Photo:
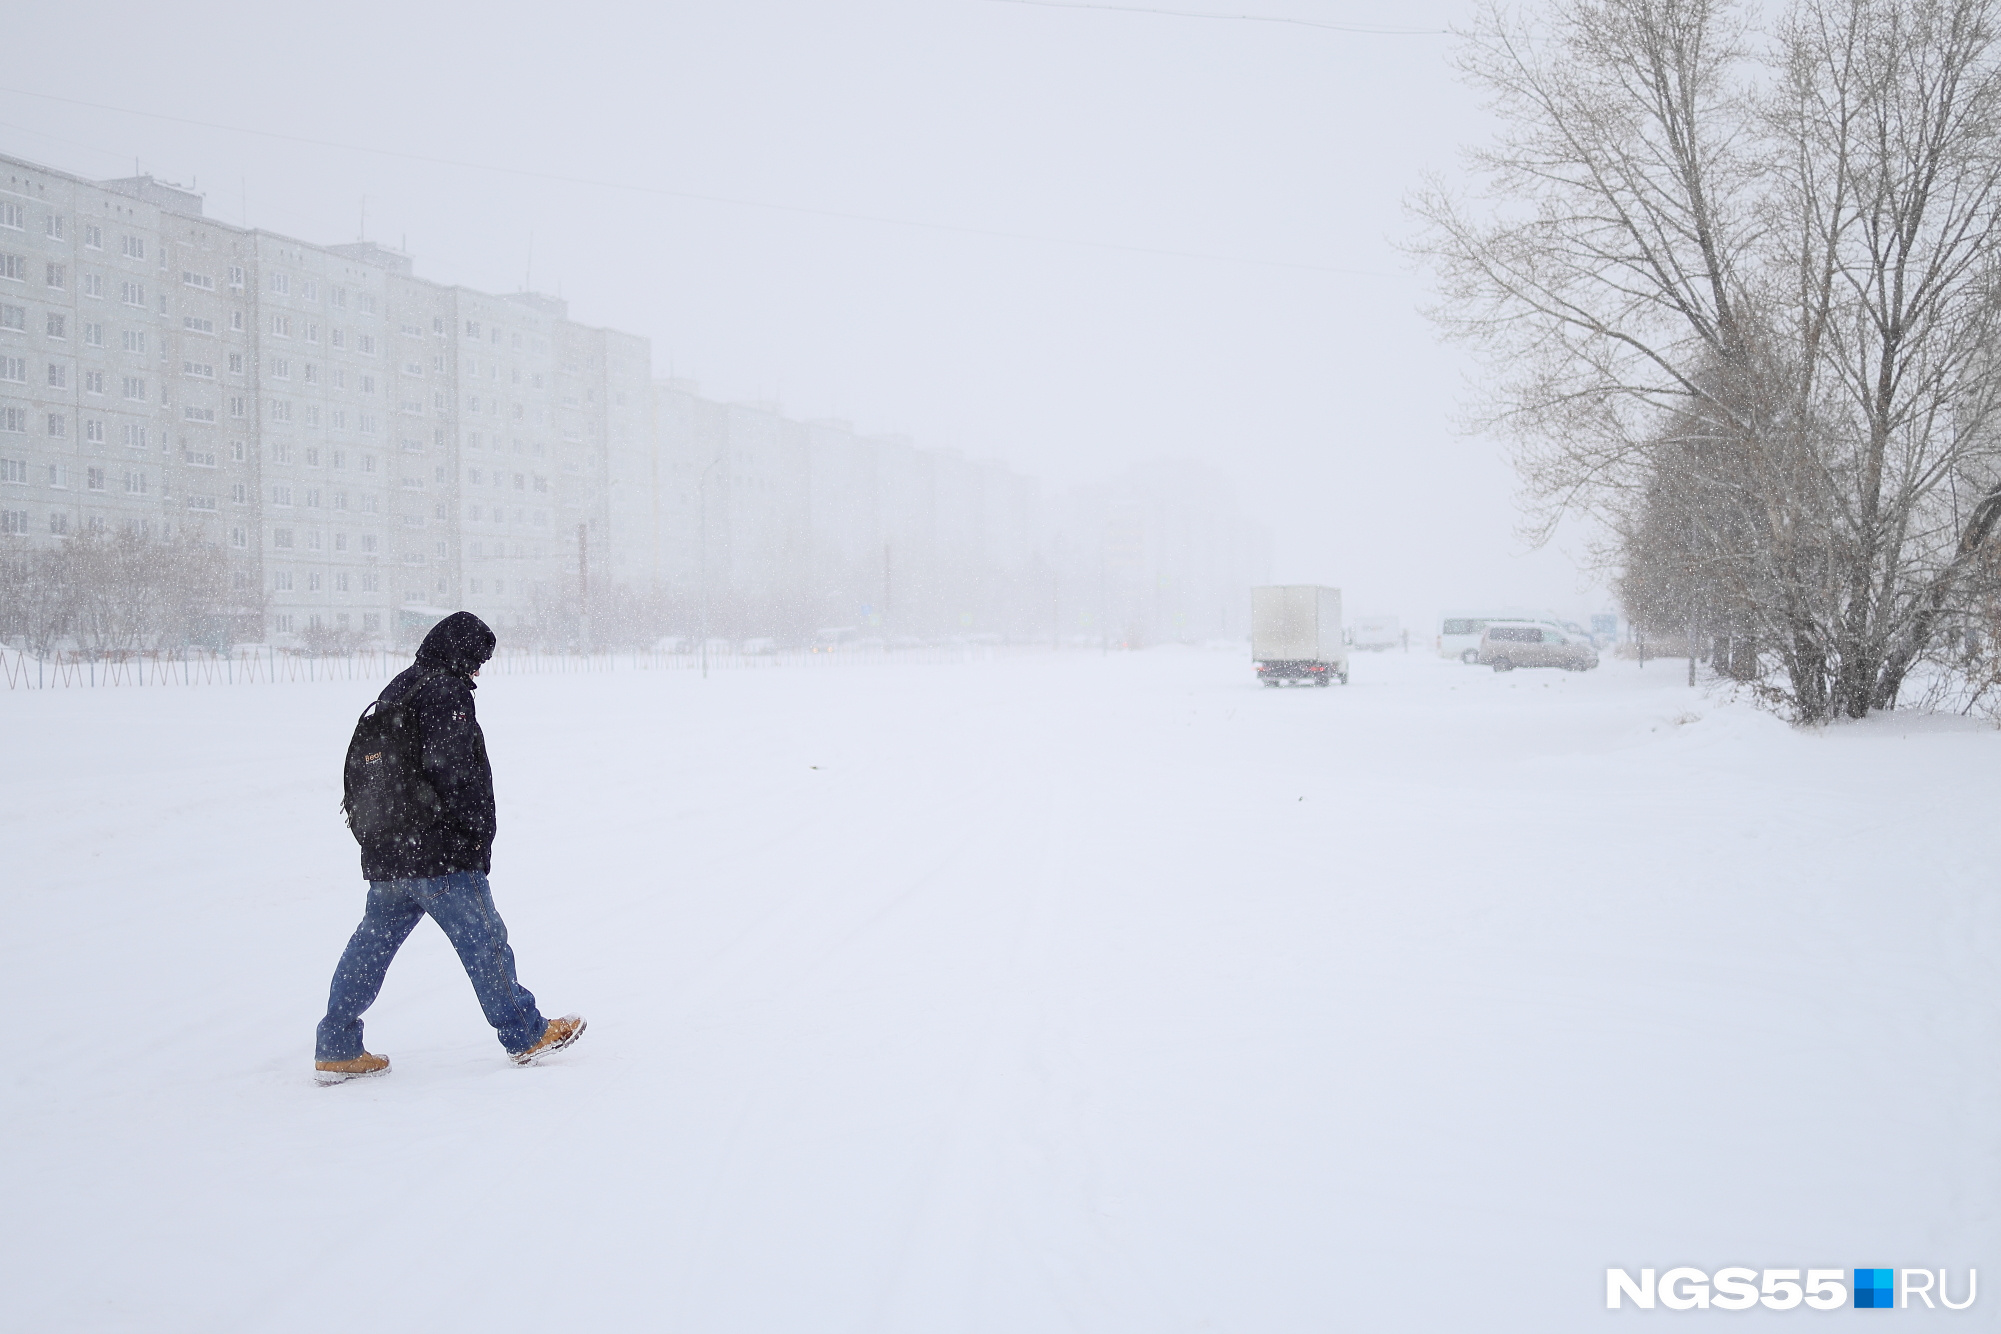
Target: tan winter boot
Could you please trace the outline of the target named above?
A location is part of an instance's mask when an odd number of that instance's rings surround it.
[[[387,1057],[364,1052],[360,1057],[346,1061],[316,1061],[314,1078],[321,1084],[333,1084],[359,1078],[376,1077],[389,1072],[390,1062]]]
[[[510,1058],[516,1065],[530,1065],[542,1057],[563,1049],[576,1041],[586,1029],[586,1021],[578,1015],[569,1015],[549,1021],[539,1041],[525,1051],[510,1053]]]

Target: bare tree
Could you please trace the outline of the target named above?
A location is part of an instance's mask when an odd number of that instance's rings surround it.
[[[1661,535],[1676,531],[1684,610],[1761,647],[1785,678],[1770,696],[1804,720],[1893,707],[1906,676],[1963,607],[2001,508],[1994,435],[1996,278],[2001,271],[2001,74],[1995,58],[1995,0],[1798,0],[1769,33],[1753,34],[1723,0],[1555,0],[1528,19],[1491,4],[1467,36],[1463,68],[1489,94],[1505,128],[1499,145],[1474,157],[1489,189],[1478,210],[1435,189],[1415,201],[1444,290],[1439,322],[1483,351],[1495,368],[1490,422],[1511,432],[1539,534],[1570,513],[1606,520],[1633,586],[1660,586]]]

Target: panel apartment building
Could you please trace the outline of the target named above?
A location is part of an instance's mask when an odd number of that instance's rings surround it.
[[[371,243],[320,246],[203,217],[201,196],[145,178],[96,182],[0,156],[0,540],[52,543],[86,529],[131,529],[168,538],[192,532],[226,550],[239,639],[401,639],[445,609],[466,606],[503,625],[574,611],[583,578],[646,581],[657,550],[648,340],[569,322],[563,302],[536,294],[497,296],[417,279],[408,256]]]
[[[543,642],[697,632],[803,641],[832,626],[891,641],[971,634],[1053,639],[1112,630],[1133,643],[1236,633],[1242,590],[1264,561],[1223,486],[1140,473],[1051,509],[1036,483],[1001,465],[828,421],[796,422],[773,405],[714,402],[684,380],[653,382],[647,338],[572,322],[562,300],[535,293],[491,294],[417,278],[409,255],[369,242],[323,246],[205,218],[201,196],[142,176],[99,183],[0,155],[0,544],[52,545],[92,529],[212,542],[227,556],[232,638],[294,646],[408,642],[441,614],[462,607]]]

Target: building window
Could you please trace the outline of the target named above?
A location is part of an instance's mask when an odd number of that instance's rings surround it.
[[[46,368],[48,385],[53,388],[66,388],[68,384],[68,367],[60,363],[49,363]]]
[[[104,346],[103,324],[91,322],[83,325],[83,340],[86,345],[100,348]]]
[[[211,292],[215,291],[215,283],[212,276],[183,270],[182,279],[184,286],[192,287]]]
[[[84,424],[84,435],[87,442],[96,443],[103,443],[105,439],[104,424],[101,419],[87,419]]]
[[[0,381],[26,384],[26,358],[0,356]]]
[[[141,307],[145,306],[145,296],[143,284],[131,282],[122,282],[120,286],[121,294],[121,301],[128,306]]]
[[[280,294],[289,294],[290,287],[289,276],[283,272],[274,271],[269,274],[269,283],[273,292]]]
[[[47,430],[50,437],[59,439],[67,437],[67,427],[68,419],[66,414],[56,413],[49,413],[47,420]]]
[[[121,237],[121,253],[127,257],[137,259],[143,259],[145,252],[144,242],[143,238],[128,235]]]
[[[243,354],[231,351],[228,355],[228,369],[231,374],[241,375],[244,370],[244,361]]]
[[[102,467],[86,467],[86,485],[88,490],[100,492],[106,490],[106,470]]]
[[[81,294],[88,298],[103,299],[104,293],[102,276],[94,273],[85,273],[82,278]]]
[[[29,515],[28,511],[0,510],[0,535],[25,535],[29,530]]]
[[[25,307],[11,305],[0,303],[0,329],[9,329],[25,332],[27,327],[27,313]]]
[[[46,286],[53,289],[63,289],[66,285],[66,271],[65,266],[55,263],[46,263],[45,269]]]
[[[94,224],[83,224],[83,245],[89,249],[102,249],[102,236],[100,227]]]
[[[307,576],[307,592],[322,592],[322,575],[316,572],[310,572]]]
[[[147,447],[148,439],[148,428],[142,424],[126,423],[122,427],[122,440],[125,447],[143,449]]]
[[[247,548],[247,532],[242,526],[231,527],[230,534],[230,544],[233,548],[242,549]]]
[[[274,529],[272,546],[277,549],[291,549],[293,545],[293,529]]]
[[[135,330],[125,330],[121,336],[123,349],[128,352],[141,353],[145,352],[145,335],[143,331]]]
[[[0,201],[0,226],[15,230],[25,230],[25,211],[22,205],[9,201]]]
[[[0,279],[26,282],[26,260],[23,256],[11,254],[0,254]]]
[[[144,401],[146,397],[146,383],[143,378],[126,376],[122,381],[122,393],[124,398],[131,401]]]
[[[274,485],[273,492],[273,504],[279,506],[290,507],[293,502],[293,491],[290,485]]]

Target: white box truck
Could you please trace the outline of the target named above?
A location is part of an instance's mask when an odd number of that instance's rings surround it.
[[[1252,652],[1258,676],[1265,686],[1276,687],[1291,681],[1325,687],[1336,677],[1345,685],[1350,671],[1343,643],[1340,590],[1318,586],[1259,586],[1252,590]]]

